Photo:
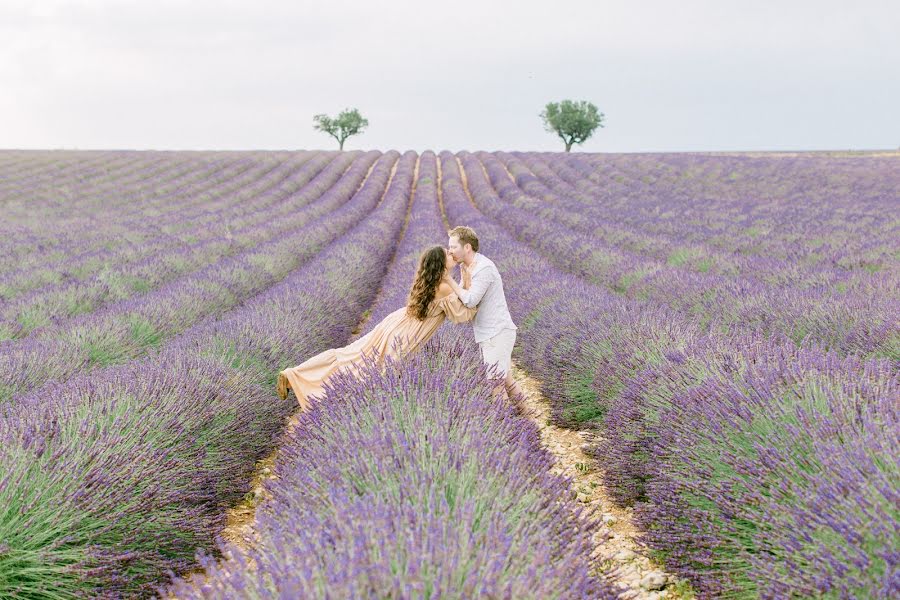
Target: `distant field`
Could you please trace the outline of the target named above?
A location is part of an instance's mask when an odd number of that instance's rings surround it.
[[[424,152],[0,151],[0,598],[152,596],[176,575],[197,569],[196,548],[216,555],[226,509],[247,495],[255,463],[279,445],[290,449],[271,490],[278,500],[254,562],[268,579],[206,567],[216,598],[288,588],[310,595],[327,588],[337,596],[449,593],[459,581],[476,581],[469,597],[615,597],[583,552],[586,533],[566,525],[556,502],[568,503],[556,478],[542,476],[537,450],[515,435],[518,421],[492,407],[456,331],[442,330],[430,348],[439,358],[412,362],[426,384],[395,379],[339,386],[304,432],[284,440],[284,423],[297,404],[274,395],[277,372],[327,348],[342,346],[404,303],[420,251],[447,242],[447,228],[469,224],[500,271],[518,336],[513,360],[541,383],[556,425],[598,432],[588,453],[605,468],[604,483],[620,506],[631,506],[652,558],[689,582],[698,597],[898,597],[900,588],[900,151],[646,153]],[[348,565],[351,575],[329,573],[333,564]],[[174,588],[186,596],[192,585],[181,579]]]

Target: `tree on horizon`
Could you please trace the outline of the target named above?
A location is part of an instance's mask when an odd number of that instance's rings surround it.
[[[564,141],[566,153],[570,151],[573,144],[580,144],[587,140],[598,127],[603,127],[604,114],[598,111],[597,107],[592,103],[585,101],[562,100],[558,103],[552,102],[547,104],[544,110],[539,115],[544,121],[545,128],[548,132],[555,133]]]
[[[314,116],[314,129],[322,131],[334,137],[339,142],[339,150],[343,151],[343,146],[346,139],[361,132],[369,124],[367,119],[364,118],[356,108],[343,110],[336,118],[331,118],[325,114],[318,114]]]

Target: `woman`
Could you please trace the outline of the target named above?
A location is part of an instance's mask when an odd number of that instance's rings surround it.
[[[278,376],[277,391],[280,398],[285,399],[292,388],[303,410],[309,409],[311,396],[323,394],[325,381],[337,370],[345,366],[355,372],[362,363],[365,356],[375,356],[378,362],[382,363],[385,357],[412,352],[433,336],[445,319],[460,323],[473,320],[478,308],[469,308],[462,304],[450,286],[442,281],[457,264],[448,251],[440,246],[434,246],[423,252],[419,260],[417,271],[406,305],[388,315],[366,335],[341,348],[329,349],[309,359],[298,366],[281,371]],[[468,288],[469,281],[465,280],[463,287]]]

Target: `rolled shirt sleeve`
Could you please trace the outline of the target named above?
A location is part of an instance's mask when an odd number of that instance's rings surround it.
[[[481,269],[471,276],[472,282],[470,289],[461,291],[463,292],[459,297],[462,303],[469,308],[475,308],[481,300],[493,280],[493,269],[488,267]]]

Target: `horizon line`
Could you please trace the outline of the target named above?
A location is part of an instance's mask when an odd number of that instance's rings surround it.
[[[419,153],[431,152],[437,154],[446,151],[455,154],[459,152],[515,152],[577,154],[721,154],[776,153],[870,153],[875,152],[900,154],[900,148],[868,148],[756,149],[704,150],[647,150],[625,151],[594,151],[574,150],[568,153],[563,150],[480,149],[466,150],[439,150],[428,149],[420,151],[413,149],[400,150],[396,148],[356,148],[343,150],[322,148],[151,148],[105,148],[50,147],[46,148],[0,148],[0,152],[202,152],[206,153],[223,152],[333,152],[376,151],[383,152],[396,151],[402,153],[411,151]]]

